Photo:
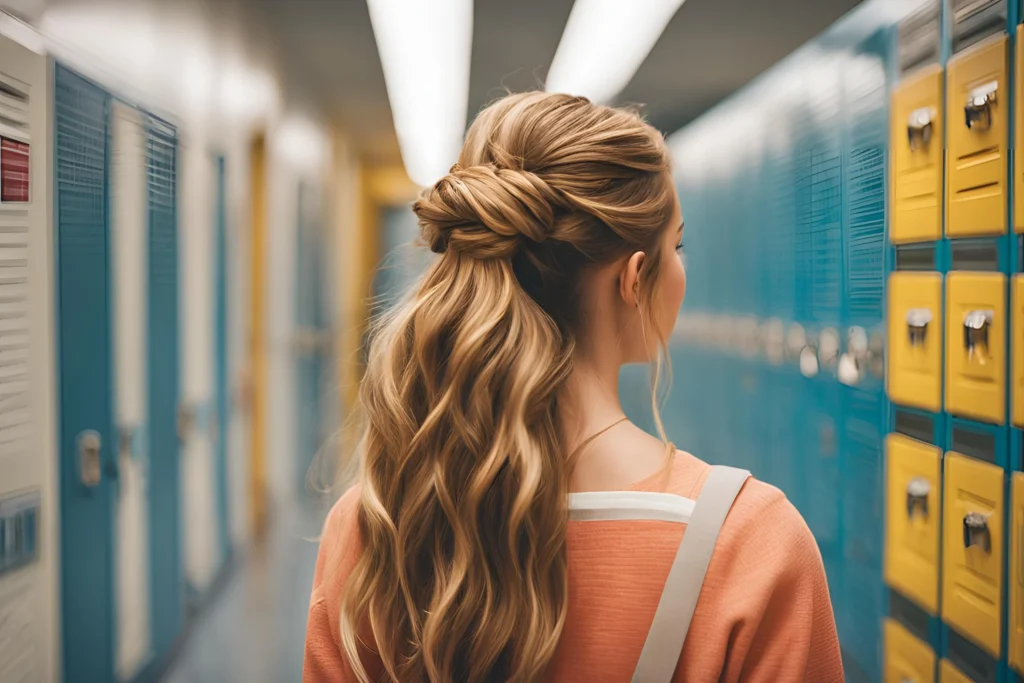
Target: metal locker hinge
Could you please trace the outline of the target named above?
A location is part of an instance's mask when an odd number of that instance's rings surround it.
[[[987,553],[991,551],[991,536],[987,522],[988,516],[981,513],[971,512],[964,516],[963,521],[963,539],[965,548],[969,548],[973,546],[979,546],[983,551]]]
[[[966,125],[968,129],[988,130],[992,124],[992,116],[991,107],[997,100],[998,81],[992,81],[976,88],[969,95],[964,108]]]
[[[91,488],[98,486],[102,478],[102,473],[100,457],[101,453],[102,440],[98,432],[91,430],[87,430],[80,433],[76,439],[76,443],[79,456],[80,477],[84,486]]]
[[[906,503],[908,519],[912,519],[916,510],[920,510],[920,514],[927,518],[928,514],[928,508],[927,497],[931,490],[931,485],[929,481],[922,477],[915,477],[908,482],[906,490]]]
[[[933,128],[933,121],[937,111],[931,107],[925,107],[913,111],[908,118],[907,131],[909,146],[911,150],[916,150],[920,147],[927,146],[931,140]]]
[[[970,359],[973,355],[975,350],[980,344],[988,348],[988,333],[994,317],[994,312],[990,310],[974,310],[968,312],[964,318],[964,345]]]
[[[915,308],[907,311],[906,316],[906,321],[910,346],[924,345],[927,332],[927,327],[932,320],[932,312],[926,308]]]

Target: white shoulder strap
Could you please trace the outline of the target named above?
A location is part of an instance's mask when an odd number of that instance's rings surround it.
[[[667,579],[649,632],[632,679],[633,683],[669,683],[677,666],[710,561],[720,530],[737,495],[750,475],[748,471],[722,466],[714,466],[699,495]]]

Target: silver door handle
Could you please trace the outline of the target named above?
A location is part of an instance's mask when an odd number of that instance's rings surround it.
[[[94,430],[85,430],[78,435],[76,442],[79,457],[80,479],[87,488],[93,488],[99,485],[102,479],[101,452],[102,440],[98,432]]]

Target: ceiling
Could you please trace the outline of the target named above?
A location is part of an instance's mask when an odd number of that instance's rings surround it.
[[[858,4],[858,0],[686,0],[619,100],[643,105],[649,121],[667,133],[678,129],[821,31]],[[373,165],[400,161],[384,81],[365,0],[252,0],[264,14],[275,37],[288,93],[328,111],[350,132],[361,156]],[[474,32],[469,107],[470,117],[508,88],[515,91],[541,87],[572,6],[572,0],[475,0]]]

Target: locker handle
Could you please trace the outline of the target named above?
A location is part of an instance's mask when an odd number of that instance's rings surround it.
[[[929,481],[922,477],[914,477],[908,482],[906,490],[906,503],[908,519],[912,519],[917,509],[923,517],[928,517],[928,496],[931,490],[931,485]]]
[[[195,411],[189,406],[183,404],[179,406],[177,418],[177,431],[179,440],[183,442],[187,439],[191,432],[195,422]]]
[[[906,321],[910,346],[924,345],[927,331],[927,327],[932,320],[932,312],[926,308],[915,308],[907,311],[906,316]]]
[[[973,356],[976,347],[983,345],[987,348],[988,344],[988,336],[989,328],[993,321],[994,313],[992,310],[972,310],[965,315],[963,324],[964,330],[964,345],[969,357]]]
[[[974,546],[980,546],[984,552],[989,553],[991,550],[991,537],[987,521],[988,516],[977,512],[968,512],[963,519],[963,539],[965,549]]]
[[[101,462],[100,458],[102,443],[99,433],[93,430],[85,430],[78,435],[76,442],[79,457],[80,479],[85,487],[92,488],[98,486],[102,478]]]
[[[920,146],[927,146],[931,140],[933,128],[933,121],[936,111],[933,107],[925,107],[916,110],[911,113],[908,119],[907,130],[909,147],[913,151],[918,149],[918,139],[920,142]]]
[[[964,108],[965,114],[965,122],[968,129],[988,130],[992,124],[992,116],[991,107],[997,100],[998,81],[993,81],[973,89],[969,94]]]

